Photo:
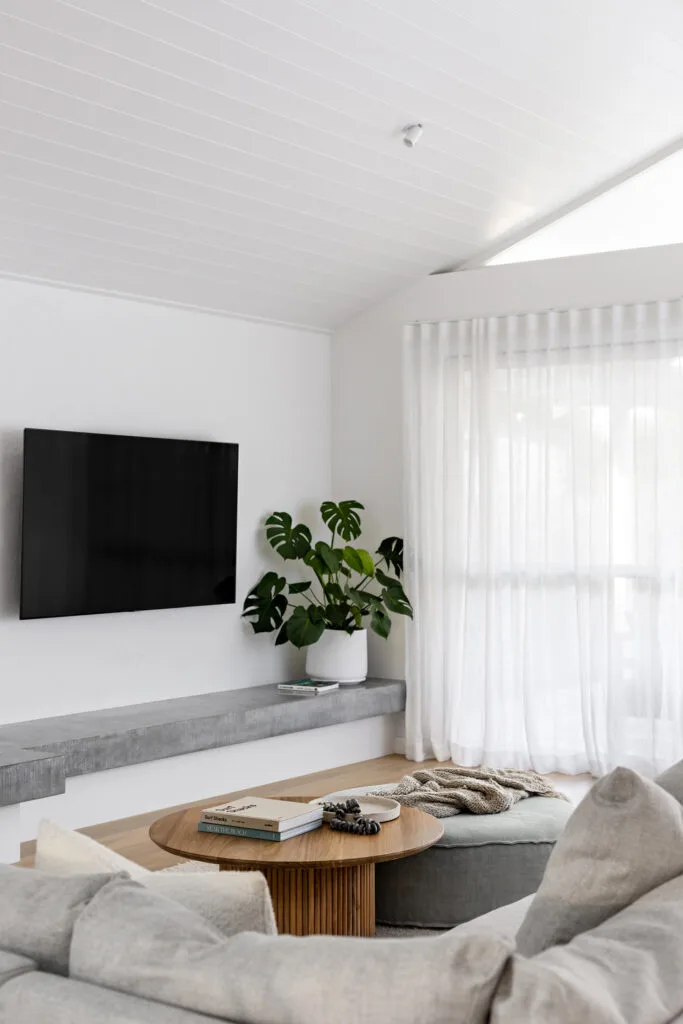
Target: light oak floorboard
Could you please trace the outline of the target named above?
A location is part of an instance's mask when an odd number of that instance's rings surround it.
[[[266,796],[288,795],[292,797],[326,793],[363,785],[377,785],[396,781],[418,768],[445,766],[451,762],[424,761],[418,764],[407,760],[399,753],[283,780],[258,787],[203,797],[193,802],[164,808],[144,814],[95,825],[78,830],[132,861],[154,871],[178,863],[181,859],[162,850],[149,839],[148,831],[152,823],[170,812],[198,806],[211,806],[241,795],[252,794]],[[588,775],[574,776],[551,775],[559,790],[565,793],[576,804],[589,789],[592,781]],[[35,842],[22,843],[20,866],[33,866]]]

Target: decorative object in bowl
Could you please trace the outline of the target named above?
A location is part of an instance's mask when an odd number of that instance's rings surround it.
[[[400,816],[401,805],[395,800],[391,798],[372,795],[352,790],[343,790],[309,801],[313,804],[322,806],[326,803],[340,803],[351,797],[355,797],[360,806],[360,811],[362,816],[381,823],[394,820]]]

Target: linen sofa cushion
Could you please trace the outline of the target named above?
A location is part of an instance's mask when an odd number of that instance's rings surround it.
[[[566,945],[553,947],[530,959],[516,955],[510,959],[492,1004],[491,1024],[508,1024],[519,1021],[529,1024],[669,1024],[683,1013],[683,876],[679,876],[654,889],[592,930],[578,935]]]
[[[9,1024],[205,1024],[216,1023],[215,1019],[181,1009],[55,975],[37,972],[29,976],[22,976],[0,988],[0,1020]]]
[[[518,901],[496,909],[479,917],[463,923],[452,930],[453,934],[460,936],[484,932],[488,934],[494,934],[515,940],[518,931],[527,913],[533,898],[533,894]]]
[[[41,969],[66,975],[68,968],[69,950],[74,923],[95,894],[110,882],[112,874],[83,875],[67,879],[53,877],[38,871],[4,865],[0,865],[0,947],[36,961]]]
[[[618,768],[595,784],[573,813],[549,860],[544,876],[517,935],[517,947],[520,953],[531,956],[559,943],[565,943],[578,934],[593,928],[645,893],[683,872],[683,807],[656,783],[626,768]]]
[[[277,929],[270,894],[264,875],[260,872],[233,872],[201,871],[202,865],[186,865],[190,870],[180,872],[174,869],[152,872],[102,845],[90,837],[50,821],[42,821],[39,827],[35,862],[38,869],[54,875],[69,876],[101,870],[112,872],[125,871],[133,878],[150,889],[178,902],[201,915],[227,936],[247,930],[276,935]]]
[[[72,940],[70,972],[75,978],[245,1024],[348,1024],[350,1014],[355,1024],[374,1024],[385,1020],[395,1024],[484,1024],[491,998],[513,943],[495,936],[479,935],[462,938],[448,934],[434,938],[371,940],[325,937],[293,938],[245,933],[226,939],[190,911],[147,890],[132,881],[118,882],[102,890],[78,923]]]
[[[36,970],[37,966],[36,962],[25,956],[0,950],[0,986],[12,978],[25,973]]]

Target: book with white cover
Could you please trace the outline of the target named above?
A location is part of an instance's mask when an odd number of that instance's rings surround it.
[[[211,823],[231,825],[239,827],[279,832],[285,832],[302,825],[322,819],[322,808],[314,807],[309,804],[254,796],[245,796],[221,805],[203,809],[200,820]]]

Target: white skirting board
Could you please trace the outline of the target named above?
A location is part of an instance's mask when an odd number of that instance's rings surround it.
[[[397,729],[403,716],[397,713],[292,734],[288,734],[218,749],[199,752],[67,779],[65,794],[21,804],[21,841],[34,840],[40,819],[49,818],[71,828],[80,828],[148,812],[340,766],[392,753]],[[302,696],[301,700],[325,699]]]

